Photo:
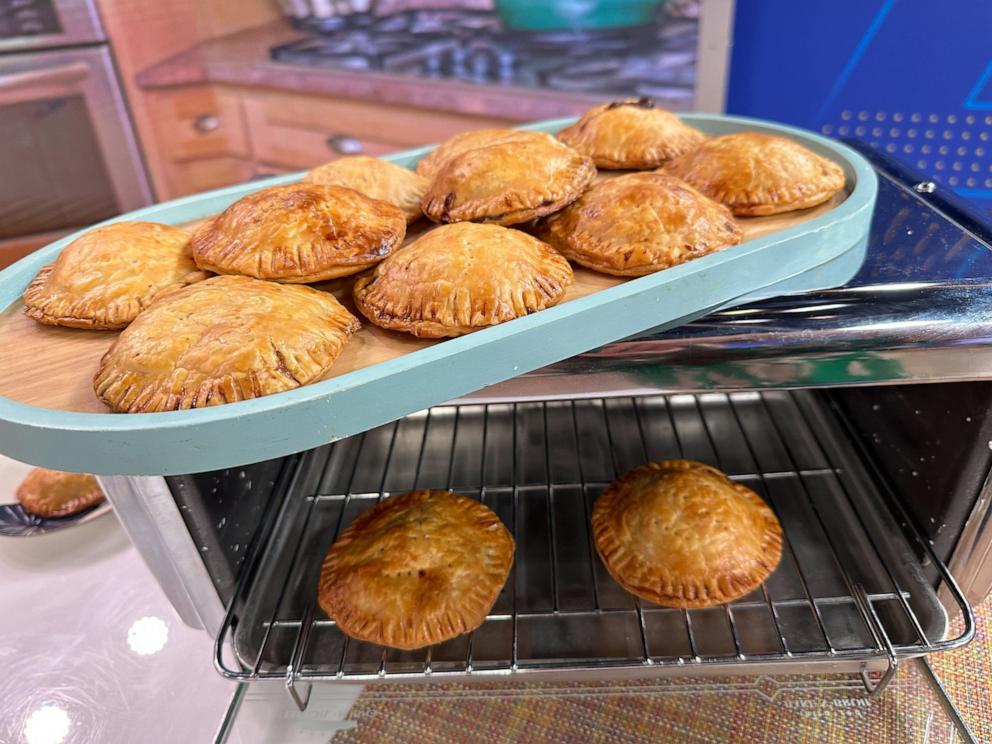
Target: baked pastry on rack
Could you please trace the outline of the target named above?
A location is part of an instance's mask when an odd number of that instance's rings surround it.
[[[503,588],[513,562],[514,541],[498,516],[481,502],[447,491],[422,490],[390,497],[362,514],[340,534],[324,558],[318,586],[318,603],[345,634],[356,639],[399,649],[414,649],[439,643],[475,629],[484,621]]]
[[[631,471],[609,485],[595,503],[591,517],[596,547],[610,575],[629,592],[660,605],[682,608],[702,608],[728,602],[751,593],[776,569],[782,554],[782,530],[779,520],[758,494],[712,467],[685,459],[649,463]]]
[[[201,268],[221,274],[236,274],[286,283],[311,283],[357,273],[383,259],[402,243],[406,228],[406,216],[398,207],[366,196],[348,188],[310,183],[298,183],[263,189],[239,199],[218,215],[201,225],[193,234],[192,247],[195,261]]]
[[[428,338],[457,336],[519,317],[558,304],[573,279],[573,273],[566,259],[548,245],[523,232],[494,225],[459,223],[434,229],[398,251],[370,272],[358,278],[352,290],[356,306],[372,322],[382,327]]]
[[[59,471],[42,468],[33,468],[16,490],[16,497],[25,511],[43,518],[61,518],[79,513],[103,501],[104,495],[93,475]]]
[[[416,220],[423,216],[420,203],[427,186],[427,180],[416,172],[381,159],[367,156],[350,156],[331,161],[309,171],[302,182],[351,188],[371,198],[381,200],[400,208],[405,215],[408,223]]]
[[[66,246],[55,262],[42,268],[26,289],[23,296],[26,315],[43,324],[77,328],[106,330],[124,328],[163,290],[200,281],[209,275],[198,269],[192,258],[189,233],[176,227],[148,222],[118,222],[89,230]]]
[[[663,171],[686,181],[708,196],[729,207],[738,216],[763,216],[812,207],[827,201],[846,186],[842,168],[830,159],[820,156],[790,138],[756,132],[737,132],[707,140],[697,148],[666,165]]]
[[[445,223],[471,221],[510,225],[524,223],[559,210],[577,198],[595,178],[596,170],[592,161],[545,133],[520,131],[500,138],[491,135],[478,142],[467,137],[450,146],[426,170],[435,170],[422,202],[423,212],[434,222]]]
[[[220,276],[162,295],[120,335],[103,357],[93,387],[99,399],[116,412],[153,412],[204,407],[249,399],[299,387],[320,379],[329,369],[350,337],[361,325],[331,294],[306,287],[285,285],[239,276]]]
[[[545,219],[538,225],[537,234],[571,260],[590,269],[619,276],[640,276],[658,271],[740,243],[742,231],[728,209],[703,195],[679,179],[658,173],[649,172],[628,174],[598,183],[565,209]]]
[[[653,169],[697,147],[706,137],[703,133],[683,123],[674,113],[656,107],[650,98],[640,98],[599,105],[589,110],[574,124],[560,131],[558,138],[578,151],[591,157],[599,169]]]

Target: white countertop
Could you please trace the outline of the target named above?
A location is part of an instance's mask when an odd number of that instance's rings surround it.
[[[212,742],[236,686],[218,675],[212,666],[212,641],[205,632],[189,628],[180,621],[112,513],[50,535],[0,539],[0,742],[35,744],[141,742]],[[0,465],[0,503],[13,502],[13,492],[28,467],[8,460]]]

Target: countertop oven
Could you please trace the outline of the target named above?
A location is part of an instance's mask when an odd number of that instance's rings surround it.
[[[427,683],[423,697],[465,694],[443,682],[483,683],[488,695],[564,694],[583,684],[596,696],[647,684],[651,695],[683,690],[692,678],[716,679],[707,689],[735,693],[795,689],[812,696],[874,696],[904,675],[923,675],[948,715],[945,736],[970,736],[925,661],[928,655],[963,646],[974,634],[973,606],[992,588],[992,527],[989,523],[992,428],[992,233],[955,200],[887,158],[861,147],[880,174],[879,198],[866,259],[857,277],[840,289],[787,296],[717,313],[670,332],[623,341],[315,450],[240,468],[185,476],[101,478],[120,519],[184,621],[216,637],[216,667],[242,684],[221,738],[237,723],[236,708],[264,688],[305,708],[312,697],[354,682],[377,682],[387,696],[390,682]],[[416,487],[451,488],[482,500],[499,513],[517,540],[516,564],[488,620],[474,633],[422,651],[398,652],[346,639],[315,604],[316,581],[324,553],[342,527],[380,498]],[[763,494],[782,520],[787,541],[781,566],[759,590],[726,606],[684,612],[639,602],[609,579],[592,546],[587,517],[597,494],[618,474],[647,460],[678,457],[709,462]]]

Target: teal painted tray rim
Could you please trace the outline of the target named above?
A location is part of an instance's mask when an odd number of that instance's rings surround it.
[[[710,133],[750,130],[789,135],[843,165],[848,182],[849,196],[834,209],[812,220],[657,273],[629,281],[513,321],[442,342],[409,354],[300,388],[247,401],[196,410],[140,414],[87,413],[44,408],[0,397],[0,446],[22,428],[53,432],[132,433],[190,428],[275,412],[281,409],[314,404],[344,388],[379,380],[497,339],[505,339],[617,300],[654,293],[689,277],[728,263],[741,262],[771,246],[822,230],[834,224],[861,216],[867,224],[877,191],[877,177],[864,157],[845,145],[805,130],[748,118],[689,113],[681,117],[688,123]],[[214,213],[245,194],[270,186],[298,181],[304,171],[228,187],[146,207],[99,224],[139,219],[177,224],[189,222]],[[0,309],[5,310],[19,300],[25,287],[43,265],[51,262],[83,229],[33,253],[0,272]],[[409,167],[434,147],[428,146],[383,157]],[[526,124],[522,129],[554,132],[576,120],[572,117]],[[760,290],[766,284],[754,283],[742,286],[739,297]],[[276,455],[296,451],[282,446]],[[824,259],[806,268],[813,269],[830,259]],[[835,255],[851,248],[847,245],[838,248]]]

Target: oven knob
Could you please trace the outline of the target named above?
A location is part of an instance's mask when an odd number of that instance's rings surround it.
[[[194,129],[201,133],[208,133],[217,130],[220,125],[220,121],[215,115],[200,115],[194,120],[193,125]]]
[[[345,135],[333,135],[327,138],[326,144],[329,149],[341,155],[354,155],[362,153],[364,149],[363,145],[358,139]]]

